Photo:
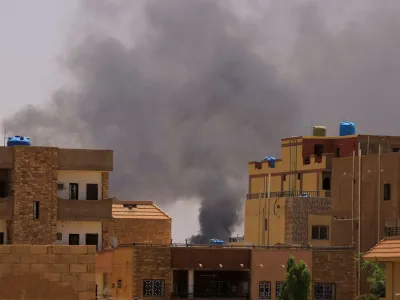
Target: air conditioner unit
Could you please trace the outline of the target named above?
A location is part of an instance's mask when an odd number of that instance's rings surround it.
[[[64,184],[62,183],[58,183],[57,187],[59,191],[60,190],[63,190],[64,188]]]
[[[115,236],[111,238],[111,246],[112,248],[116,248],[118,247],[118,243],[117,236],[116,238]]]

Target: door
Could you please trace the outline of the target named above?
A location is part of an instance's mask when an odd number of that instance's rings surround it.
[[[4,232],[0,232],[0,244],[4,244]]]
[[[79,234],[69,234],[69,245],[79,245]]]
[[[79,187],[78,183],[70,183],[69,186],[69,199],[72,200],[78,200],[79,198]]]
[[[86,199],[89,200],[98,200],[98,184],[87,184],[86,189]]]
[[[99,235],[97,234],[86,234],[86,245],[94,245],[96,246],[96,250],[98,250],[98,245]]]

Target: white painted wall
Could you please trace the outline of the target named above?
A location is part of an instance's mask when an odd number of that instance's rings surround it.
[[[102,222],[86,221],[57,221],[57,231],[62,233],[62,241],[56,241],[56,244],[61,245],[69,245],[69,234],[80,234],[80,245],[85,245],[85,234],[98,234],[99,238],[98,249],[102,249]]]
[[[69,183],[79,183],[79,191],[78,200],[86,200],[86,184],[98,184],[98,199],[101,199],[102,195],[101,193],[102,189],[102,172],[96,171],[58,171],[58,183],[64,183],[64,189],[58,192],[58,197],[65,199],[69,199]]]
[[[8,239],[7,234],[7,227],[6,220],[0,220],[0,232],[3,232],[4,234],[4,243],[6,244]]]

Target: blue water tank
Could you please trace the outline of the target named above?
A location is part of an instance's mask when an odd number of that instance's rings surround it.
[[[222,245],[226,243],[222,240],[218,239],[210,239],[210,244],[213,245]]]
[[[17,136],[13,136],[15,137],[8,137],[7,146],[31,146],[32,144],[32,143],[29,137]]]
[[[272,168],[276,168],[275,167],[276,158],[274,157],[266,157],[265,156],[264,161],[268,161],[269,162],[269,166]]]
[[[341,122],[340,125],[340,136],[356,135],[356,124],[352,122]]]

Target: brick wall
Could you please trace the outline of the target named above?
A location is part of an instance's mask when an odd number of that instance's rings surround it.
[[[312,294],[315,298],[315,283],[326,283],[330,284],[335,283],[336,287],[336,299],[345,300],[350,300],[354,299],[356,292],[356,253],[350,249],[348,250],[314,250],[313,253],[312,274],[313,278],[313,285]]]
[[[11,243],[15,244],[53,244],[56,240],[57,199],[57,180],[58,152],[58,148],[42,147],[13,147],[14,153],[12,175],[12,192],[14,199],[14,210],[13,214]],[[39,201],[40,205],[40,214],[39,219],[34,219],[33,214],[33,201]]]
[[[109,172],[102,172],[102,199],[108,199],[109,191]]]
[[[143,288],[144,280],[161,280],[164,286],[164,297],[145,297],[148,299],[170,299],[172,274],[171,263],[171,248],[168,246],[163,247],[137,246],[133,248],[132,269],[132,276],[133,280],[132,285],[132,289],[133,297],[143,298]]]
[[[114,219],[113,221],[103,225],[103,245],[108,246],[110,243],[110,238],[114,236],[117,237],[119,244],[144,243],[155,244],[171,244],[171,219],[163,219],[159,220],[155,219]]]
[[[48,300],[95,300],[95,246],[55,246],[37,245],[33,246],[25,245],[0,245],[0,287],[8,287],[6,288],[0,288],[0,299],[5,300],[18,300],[22,299],[29,300],[33,299]]]

